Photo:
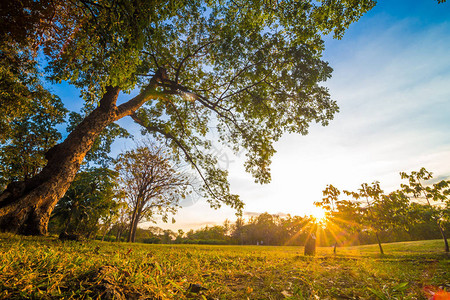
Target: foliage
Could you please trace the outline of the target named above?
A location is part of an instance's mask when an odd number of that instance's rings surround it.
[[[410,183],[401,185],[403,189],[407,194],[411,194],[417,198],[424,197],[427,203],[431,205],[430,200],[436,201],[447,202],[449,201],[450,189],[450,180],[442,180],[438,182],[431,185],[424,185],[424,181],[425,182],[433,178],[432,173],[428,171],[424,168],[421,168],[419,172],[413,171],[409,176],[407,173],[403,172],[400,173],[402,179],[407,179]]]
[[[385,225],[382,226],[385,230],[389,228],[396,228],[408,230],[408,225],[412,222],[414,222],[412,215],[409,210],[410,208],[410,199],[400,190],[392,192],[388,195],[383,195],[379,202],[375,204],[374,209],[375,218],[376,218]]]
[[[103,168],[94,168],[79,172],[71,186],[63,198],[58,203],[53,213],[51,228],[53,232],[63,232],[72,233],[88,237],[94,237],[100,228],[99,219],[106,221],[112,215],[117,214],[119,204],[115,200],[121,197],[116,181],[117,173],[111,170]]]
[[[103,232],[102,241],[105,239],[106,235],[112,228],[112,226],[117,225],[121,222],[123,217],[121,215],[127,208],[127,203],[123,200],[124,194],[120,192],[115,195],[116,202],[105,214],[101,215],[99,221],[101,229]]]
[[[337,207],[336,208],[337,203],[335,203],[339,200],[339,196],[341,193],[337,188],[330,184],[329,185],[328,184],[323,192],[323,197],[321,202],[315,202],[314,204],[319,207],[329,212],[335,211]]]
[[[327,299],[374,299],[373,291],[378,291],[387,296],[409,299],[422,299],[426,297],[424,288],[439,290],[439,286],[445,288],[448,283],[449,258],[436,250],[439,241],[426,241],[390,244],[385,246],[389,257],[380,258],[374,246],[343,248],[336,257],[329,248],[318,248],[316,258],[305,258],[301,247],[224,246],[122,244],[101,242],[62,242],[52,238],[32,238],[0,234],[0,298],[32,298],[36,299],[59,298],[96,298],[108,295],[112,298],[189,299],[196,298],[229,299],[308,299],[312,298]],[[207,289],[192,295],[187,291],[190,284],[198,284]],[[408,287],[402,288],[406,281]]]
[[[35,114],[43,113],[36,109],[40,107],[53,117],[63,112],[59,99],[45,88],[41,80],[42,75],[36,58],[38,50],[41,46],[47,47],[56,35],[63,36],[63,30],[57,32],[55,24],[68,24],[62,19],[67,19],[69,16],[61,5],[62,1],[53,1],[43,0],[39,1],[26,0],[22,1],[9,1],[2,4],[2,8],[0,38],[2,42],[0,46],[0,143],[4,144],[15,132],[14,123],[32,119]],[[55,123],[50,122],[43,135],[52,130],[54,125],[61,122],[61,120]]]
[[[7,117],[1,120],[9,123],[0,130],[0,190],[12,181],[22,181],[30,178],[39,173],[46,163],[45,153],[58,142],[61,137],[60,133],[55,129],[55,125],[62,123],[66,112],[59,98],[44,90],[35,93],[33,100],[29,105],[26,113],[21,113],[20,116],[15,116],[10,112],[1,110],[9,108],[0,104],[0,114]]]
[[[36,57],[39,46],[44,44],[53,34],[51,28],[52,23],[60,18],[54,15],[54,10],[60,3],[56,1],[38,1],[25,0],[23,1],[9,1],[2,4],[2,9],[0,37],[1,41],[0,48],[0,192],[9,183],[13,181],[23,181],[37,174],[46,163],[44,153],[57,143],[61,136],[55,128],[57,124],[62,123],[66,112],[60,99],[43,86],[41,71]]]

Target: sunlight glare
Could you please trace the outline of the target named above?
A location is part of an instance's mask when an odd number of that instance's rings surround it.
[[[312,216],[316,219],[317,223],[318,221],[319,223],[324,221],[326,216],[325,217],[325,212],[322,208],[315,206],[314,205],[311,209],[310,214]]]

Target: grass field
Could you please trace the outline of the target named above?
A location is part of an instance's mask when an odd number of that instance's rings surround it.
[[[62,242],[52,237],[24,237],[0,233],[0,299],[38,299],[78,298],[127,299],[427,299],[427,291],[441,289],[450,290],[450,257],[443,252],[442,241],[424,241],[388,244],[384,245],[386,256],[380,257],[376,245],[342,248],[338,248],[338,255],[333,255],[332,248],[319,248],[316,257],[304,257],[302,247],[237,246],[157,245],[96,242]]]

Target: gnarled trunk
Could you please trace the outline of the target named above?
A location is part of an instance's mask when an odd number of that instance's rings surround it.
[[[120,90],[116,88],[108,87],[107,91],[101,101],[100,106],[84,119],[69,135],[64,142],[50,149],[46,155],[48,163],[38,175],[26,181],[11,183],[0,196],[0,230],[31,235],[45,235],[51,213],[59,199],[64,196],[75,176],[86,154],[90,149],[96,139],[106,126],[118,118],[117,109],[115,103]]]

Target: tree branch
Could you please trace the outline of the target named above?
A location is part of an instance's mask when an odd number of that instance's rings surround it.
[[[189,58],[194,56],[198,53],[204,48],[215,42],[216,41],[212,40],[201,46],[197,49],[191,54],[186,55],[182,60],[176,70],[175,81],[175,83],[178,83],[179,76],[181,69],[183,65]]]
[[[129,115],[134,112],[142,106],[146,101],[162,96],[166,93],[155,90],[158,86],[158,81],[161,81],[160,74],[157,72],[151,79],[147,87],[136,96],[128,101],[118,106],[117,115],[117,120],[125,116]]]
[[[146,126],[142,120],[135,114],[137,113],[133,113],[129,115],[135,122],[145,128],[150,132],[156,132],[162,135],[166,138],[171,140],[182,150],[186,157],[186,158],[196,170],[201,178],[210,194],[215,198],[220,200],[220,197],[216,195],[210,186],[199,167],[196,163],[191,155],[181,141],[177,139],[174,135],[161,129],[161,128],[154,126]]]

